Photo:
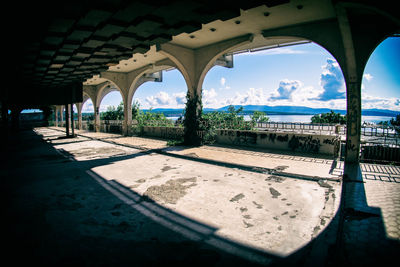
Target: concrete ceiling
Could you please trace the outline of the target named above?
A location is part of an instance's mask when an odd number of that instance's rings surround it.
[[[19,11],[19,20],[25,22],[20,27],[17,46],[20,59],[17,63],[18,79],[32,85],[55,87],[73,82],[83,82],[105,70],[126,72],[166,58],[155,50],[155,44],[169,42],[190,48],[197,48],[248,33],[260,34],[263,29],[335,16],[329,0],[312,0],[220,1],[191,0],[187,1],[133,1],[89,0],[87,1],[57,1],[32,4]]]
[[[27,3],[12,2],[8,8],[9,15],[2,25],[9,25],[4,33],[7,38],[3,59],[7,62],[7,75],[12,82],[7,86],[12,87],[17,82],[21,88],[50,88],[54,90],[72,83],[97,84],[105,81],[98,76],[103,71],[128,72],[149,64],[153,64],[166,58],[161,53],[156,51],[155,45],[168,42],[189,48],[194,49],[246,34],[254,34],[254,42],[236,50],[270,46],[301,41],[294,37],[273,38],[262,38],[262,31],[272,29],[335,17],[332,0],[252,0],[234,1],[184,0],[165,1],[159,0],[61,0],[59,1],[31,1]],[[376,3],[374,1],[354,1]]]
[[[299,41],[299,38],[287,37],[266,39],[261,34],[262,30],[290,25],[315,20],[325,19],[334,17],[335,13],[329,0],[305,1],[294,1],[270,7],[263,5],[245,10],[240,9],[240,15],[223,21],[219,19],[203,25],[200,29],[190,33],[184,32],[172,37],[170,43],[189,48],[194,49],[202,47],[251,33],[255,36],[253,42],[235,50],[242,50],[270,46],[274,46]],[[156,51],[155,45],[152,45],[146,53],[134,53],[131,58],[119,61],[119,64],[110,64],[108,71],[119,72],[128,72],[156,62],[166,58],[164,55]],[[95,84],[102,81],[100,80],[87,79],[83,84]]]

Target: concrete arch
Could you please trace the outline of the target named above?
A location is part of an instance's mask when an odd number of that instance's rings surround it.
[[[361,77],[363,77],[364,72],[365,74],[365,69],[371,57],[378,47],[380,45],[387,39],[397,34],[400,34],[400,29],[399,27],[398,31],[387,32],[383,34],[377,38],[376,38],[374,43],[372,44],[368,50],[369,52],[365,58],[365,64],[363,64],[363,68],[362,70]]]
[[[195,49],[191,49],[175,45],[168,43],[157,46],[157,50],[168,57],[176,66],[183,76],[187,84],[189,93],[192,96],[201,96],[201,91],[204,78],[211,67],[214,66],[215,61],[224,54],[231,50],[241,46],[252,41],[253,35],[250,34],[224,41],[207,46]]]
[[[90,99],[92,102],[93,104],[93,99],[91,98],[89,94],[83,91],[83,99],[81,103],[81,107],[83,107],[83,106],[86,102],[86,101]]]
[[[101,103],[105,96],[111,92],[116,91],[117,91],[120,93],[123,100],[124,107],[126,104],[124,98],[124,94],[122,90],[113,82],[110,79],[109,82],[105,83],[102,87],[101,86],[97,92],[96,103],[97,108],[98,107],[100,107]]]
[[[145,68],[141,69],[136,73],[136,77],[133,78],[132,82],[131,82],[127,93],[126,100],[127,105],[126,107],[127,113],[126,115],[124,114],[128,119],[127,123],[127,127],[130,128],[132,119],[132,103],[133,97],[138,88],[141,85],[146,82],[148,81],[142,78],[144,74],[148,71],[149,67]]]

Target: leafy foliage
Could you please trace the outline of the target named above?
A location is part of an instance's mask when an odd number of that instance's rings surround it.
[[[336,113],[332,110],[328,113],[317,114],[312,117],[311,120],[312,123],[331,123],[346,124],[346,122],[347,120],[345,115],[341,115],[340,113]]]
[[[398,114],[397,116],[396,114],[396,119],[393,119],[393,117],[390,121],[390,124],[395,127],[395,129],[396,133],[400,133],[400,114]]]
[[[198,130],[200,129],[200,122],[199,120],[201,116],[202,110],[202,105],[201,98],[196,94],[191,98],[188,91],[186,98],[187,99],[183,122],[185,131],[184,132],[184,143],[187,145],[201,145],[201,140],[198,134]]]
[[[214,143],[216,139],[218,129],[225,129],[248,130],[252,130],[256,122],[267,121],[268,119],[263,112],[259,112],[254,118],[251,122],[245,121],[243,115],[238,115],[243,111],[243,107],[236,109],[232,105],[228,107],[228,112],[214,112],[202,114],[200,129],[204,132],[203,139],[203,143]]]
[[[123,120],[124,118],[124,111],[123,102],[121,102],[117,107],[111,106],[107,107],[107,109],[106,111],[101,113],[100,116],[101,120]]]
[[[147,112],[143,112],[140,108],[140,103],[136,101],[132,104],[132,117],[133,123],[132,127],[133,133],[135,133],[141,135],[143,132],[143,127],[146,126],[157,126],[170,127],[174,126],[174,124],[172,120],[166,118],[164,114],[162,113],[153,113],[151,109]]]
[[[253,115],[251,115],[251,119],[253,123],[254,126],[257,123],[267,122],[269,121],[269,117],[267,117],[265,112],[259,111],[254,111]]]

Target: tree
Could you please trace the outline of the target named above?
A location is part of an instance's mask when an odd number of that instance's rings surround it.
[[[328,113],[317,114],[312,117],[311,120],[312,123],[329,123],[346,124],[346,122],[347,120],[345,115],[341,115],[340,113],[336,113],[332,110]]]
[[[267,117],[265,112],[258,111],[254,111],[253,116],[252,114],[251,119],[253,123],[254,126],[257,123],[267,122],[269,121],[269,117]]]
[[[124,113],[123,102],[121,102],[116,108],[113,106],[111,106],[107,107],[107,111],[101,113],[101,119],[104,120],[123,120],[124,118]]]
[[[133,102],[132,105],[132,119],[136,119],[139,114],[140,110],[140,105],[139,100],[138,102],[137,100]]]
[[[398,114],[397,116],[396,114],[396,119],[392,118],[390,121],[390,124],[395,127],[395,129],[396,133],[400,133],[400,114]]]

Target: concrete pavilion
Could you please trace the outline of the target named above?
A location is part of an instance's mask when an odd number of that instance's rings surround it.
[[[399,29],[399,17],[390,1],[306,1],[272,0],[265,1],[167,1],[85,1],[85,3],[70,1],[46,2],[25,4],[23,9],[17,5],[8,9],[15,14],[8,24],[6,46],[7,66],[7,78],[2,87],[1,101],[3,118],[7,117],[7,109],[13,110],[15,115],[24,108],[32,106],[53,105],[59,112],[61,105],[77,103],[79,114],[81,109],[80,103],[91,97],[96,112],[95,121],[99,124],[99,106],[102,99],[110,90],[117,90],[121,93],[125,110],[124,133],[128,133],[131,122],[130,112],[132,99],[137,88],[146,81],[161,81],[160,71],[171,68],[178,68],[186,81],[189,99],[200,101],[203,80],[208,71],[216,64],[232,68],[232,53],[246,49],[269,48],[307,41],[315,42],[329,51],[339,63],[345,77],[347,92],[347,114],[348,118],[347,133],[346,162],[357,162],[360,142],[361,108],[361,82],[363,71],[370,54],[383,39],[397,33]],[[199,116],[199,105],[193,105],[194,111],[187,113]],[[188,133],[196,133],[191,129],[186,129]]]
[[[21,3],[15,0],[7,8],[8,16],[3,18],[3,59],[6,66],[0,97],[2,125],[2,132],[9,127],[8,117],[17,122],[21,110],[29,108],[54,108],[57,121],[64,115],[67,123],[73,103],[77,105],[80,123],[82,105],[87,99],[91,99],[95,112],[95,129],[100,125],[99,105],[104,96],[111,91],[120,91],[124,104],[123,134],[128,135],[132,124],[131,105],[135,92],[139,86],[148,81],[162,82],[162,70],[177,68],[185,79],[189,103],[186,113],[195,122],[200,115],[202,84],[207,73],[214,65],[233,67],[233,55],[241,51],[266,49],[309,42],[315,42],[331,53],[341,67],[346,85],[347,113],[345,164],[343,172],[342,200],[355,192],[361,192],[362,178],[359,160],[361,125],[361,82],[365,66],[374,49],[387,37],[400,34],[400,17],[393,1],[355,0],[273,0],[213,1],[203,0],[175,1],[105,0],[69,1],[64,0]],[[341,203],[342,219],[366,215],[370,211],[358,211],[349,200]],[[197,128],[185,128],[185,142],[197,144]]]

